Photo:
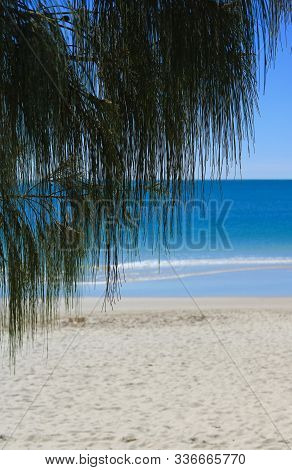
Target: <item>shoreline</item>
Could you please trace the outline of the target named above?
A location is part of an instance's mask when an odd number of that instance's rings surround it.
[[[108,301],[106,311],[107,313],[117,313],[142,312],[149,309],[153,310],[186,309],[192,310],[200,308],[201,309],[243,309],[247,308],[252,309],[256,309],[260,308],[267,309],[287,310],[291,309],[292,314],[292,297],[277,297],[273,296],[269,297],[234,297],[230,296],[214,297],[208,297],[186,296],[184,297],[123,297],[112,305]],[[105,313],[102,307],[103,297],[81,297],[75,307],[71,309],[72,313],[76,307],[81,310],[83,314],[87,313],[93,309],[99,313]],[[62,306],[59,311],[63,311]]]

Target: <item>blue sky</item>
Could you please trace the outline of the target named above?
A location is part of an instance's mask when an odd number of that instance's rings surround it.
[[[292,179],[292,55],[291,51],[292,37],[292,28],[290,28],[287,38],[287,47],[283,47],[283,51],[279,50],[278,56],[276,62],[275,67],[270,69],[267,76],[266,90],[264,95],[262,87],[259,94],[260,116],[256,116],[255,125],[256,134],[255,151],[251,153],[250,159],[244,151],[242,163],[242,179],[254,179],[258,178],[263,179]],[[231,170],[230,178],[234,176],[234,172]]]

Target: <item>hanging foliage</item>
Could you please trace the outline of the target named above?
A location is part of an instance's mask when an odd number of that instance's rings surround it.
[[[88,0],[57,1],[0,0],[0,203],[1,335],[8,328],[12,356],[26,333],[34,334],[38,326],[46,326],[53,321],[58,298],[64,295],[68,302],[76,293],[76,282],[84,280],[90,266],[92,276],[103,269],[107,283],[106,297],[114,298],[119,285],[118,265],[123,259],[122,241],[135,242],[143,219],[143,200],[158,201],[161,196],[171,199],[183,196],[185,180],[204,179],[208,167],[215,179],[232,165],[240,164],[242,143],[253,140],[253,117],[257,101],[257,70],[260,55],[264,60],[265,69],[274,60],[281,27],[291,20],[290,0],[248,0],[226,1],[200,0]]]

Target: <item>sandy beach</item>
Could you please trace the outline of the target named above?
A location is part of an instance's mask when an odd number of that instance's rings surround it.
[[[17,358],[15,374],[9,367],[7,356],[2,350],[0,393],[0,446],[9,449],[285,449],[292,447],[292,298],[198,298],[194,303],[191,298],[147,299],[124,299],[111,311],[101,312],[99,301],[84,298],[81,306],[69,315],[61,315],[59,328],[49,334],[47,351],[45,339],[41,333],[32,347],[28,344]]]

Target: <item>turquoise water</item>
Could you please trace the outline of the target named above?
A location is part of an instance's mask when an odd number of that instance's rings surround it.
[[[205,182],[202,202],[202,185],[198,186],[195,198],[190,198],[183,208],[179,203],[176,208],[181,217],[179,227],[169,221],[169,227],[173,227],[173,232],[167,236],[167,244],[160,240],[160,250],[152,251],[153,224],[157,230],[158,219],[149,223],[146,239],[140,241],[140,260],[132,261],[125,260],[125,279],[121,291],[122,296],[185,296],[190,294],[197,296],[292,296],[292,180],[281,181],[246,180],[242,181],[226,181],[219,183]],[[82,285],[83,295],[100,295],[104,286],[102,280],[95,287],[90,283]]]

